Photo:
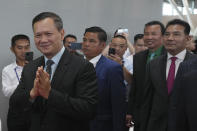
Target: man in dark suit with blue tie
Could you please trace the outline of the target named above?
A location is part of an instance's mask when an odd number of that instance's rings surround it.
[[[33,19],[32,24],[34,35],[35,44],[38,49],[43,55],[25,66],[21,78],[19,85],[10,99],[8,117],[8,130],[11,131],[79,131],[89,131],[89,120],[92,119],[95,113],[97,101],[97,82],[95,69],[91,63],[84,59],[70,53],[64,48],[62,43],[64,36],[63,22],[57,14],[50,12],[44,12],[39,14]]]
[[[106,32],[101,28],[99,27],[91,27],[86,29],[84,35],[83,39],[82,48],[84,54],[87,60],[88,59],[93,64],[96,69],[96,73],[98,82],[98,93],[99,99],[97,107],[97,113],[95,119],[92,120],[90,124],[91,131],[121,131],[124,129],[125,121],[125,107],[126,91],[124,83],[123,70],[120,64],[117,63],[101,55],[101,53],[105,46],[107,38]]]
[[[144,94],[143,100],[144,99],[143,105],[141,109],[141,124],[140,131],[174,131],[175,127],[176,113],[176,107],[171,106],[172,102],[176,102],[176,98],[178,90],[178,88],[175,88],[176,81],[179,77],[179,66],[181,62],[194,58],[196,56],[189,53],[191,52],[186,51],[186,45],[190,38],[189,34],[190,32],[190,27],[188,23],[179,19],[175,19],[168,22],[165,29],[164,38],[164,45],[167,51],[167,53],[151,61],[147,66],[146,80],[144,84],[145,89]]]

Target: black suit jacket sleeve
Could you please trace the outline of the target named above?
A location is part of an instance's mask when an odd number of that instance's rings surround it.
[[[30,109],[32,105],[32,102],[30,100],[30,94],[31,86],[27,86],[29,85],[33,85],[33,81],[29,80],[30,79],[24,76],[28,73],[28,75],[32,75],[30,71],[25,72],[26,68],[24,67],[21,77],[19,84],[13,94],[10,98],[9,105],[9,109],[14,109],[14,112],[19,112],[26,111]],[[27,87],[29,88],[26,88]]]
[[[140,121],[141,125],[140,127],[140,131],[146,131],[149,119],[149,118],[151,111],[152,101],[153,93],[152,82],[150,78],[151,78],[150,75],[150,64],[152,63],[148,63],[147,66],[146,70],[146,74],[144,86],[144,91],[142,95],[143,101],[142,100],[142,105],[140,109]]]

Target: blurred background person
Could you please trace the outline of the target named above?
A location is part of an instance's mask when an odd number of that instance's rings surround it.
[[[144,27],[144,41],[145,45],[149,48],[147,50],[137,53],[133,56],[133,72],[132,87],[129,94],[128,108],[127,117],[126,115],[127,126],[132,126],[131,121],[134,121],[134,131],[139,131],[140,123],[140,109],[143,101],[143,97],[142,97],[144,90],[144,85],[146,73],[146,65],[153,59],[165,53],[166,52],[163,46],[163,42],[164,26],[160,21],[151,21],[147,23],[146,23]]]
[[[69,34],[65,36],[63,40],[64,47],[68,49],[68,51],[75,54],[79,56],[83,56],[83,53],[81,49],[82,46],[81,43],[77,43],[77,37],[76,36],[72,34]],[[73,44],[75,45],[72,45]]]
[[[135,50],[132,43],[130,42],[129,38],[129,34],[128,29],[124,29],[120,28],[118,29],[114,32],[114,36],[119,35],[121,35],[125,37],[127,42],[127,48],[123,56],[124,58],[128,58],[127,57],[134,54],[135,52]],[[102,54],[105,56],[109,55],[108,54],[109,49],[109,45],[107,45],[103,51]]]
[[[10,97],[16,88],[19,83],[20,77],[21,79],[21,74],[26,61],[25,58],[25,53],[30,51],[30,40],[28,36],[23,34],[18,34],[14,36],[13,36],[11,40],[11,45],[10,49],[14,54],[16,58],[14,62],[10,64],[3,68],[2,73],[2,91],[5,97]]]
[[[144,87],[143,102],[141,107],[140,126],[140,131],[175,131],[175,126],[177,107],[177,101],[178,97],[177,96],[179,92],[179,88],[177,85],[177,81],[180,76],[179,69],[179,65],[183,62],[197,57],[186,50],[186,45],[189,40],[190,27],[188,23],[179,19],[175,19],[168,22],[166,26],[164,36],[163,35],[164,46],[167,52],[167,54],[159,56],[158,58],[153,60],[148,63],[146,73],[146,77]]]
[[[188,42],[186,46],[186,48],[187,50],[193,52],[191,53],[197,54],[197,38],[196,41],[192,35],[190,38],[192,40],[188,41]]]
[[[125,90],[123,71],[121,65],[105,57],[101,54],[103,49],[105,48],[106,41],[107,39],[107,34],[102,28],[94,26],[86,29],[84,34],[82,46],[83,51],[87,60],[89,60],[94,66],[96,70],[97,79],[98,85],[98,102],[97,107],[96,116],[90,123],[90,131],[123,131],[125,124]]]
[[[145,36],[142,34],[136,34],[134,37],[134,43],[135,53],[137,53],[145,50],[148,49],[145,45],[144,42],[143,37]]]
[[[72,43],[76,43],[77,41],[77,37],[76,36],[72,34],[69,34],[65,36],[63,40],[63,43],[65,47],[69,50],[70,50],[71,44]]]
[[[126,58],[123,57],[124,54],[127,48],[127,42],[126,38],[122,35],[117,35],[113,37],[110,44],[109,45],[110,48],[109,49],[108,58],[114,61],[115,61],[121,65],[122,65],[123,70],[124,82],[126,86],[126,104],[128,104],[128,97],[131,86],[131,83],[133,71],[133,55],[131,55]],[[125,126],[126,130],[128,130],[128,127]],[[114,49],[114,52],[109,50],[111,50]],[[127,108],[127,105],[126,106]]]

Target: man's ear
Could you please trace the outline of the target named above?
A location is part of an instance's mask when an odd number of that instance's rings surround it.
[[[106,42],[102,42],[99,44],[101,44],[103,49],[106,47]]]
[[[189,35],[186,37],[187,41],[191,41],[193,38],[193,36],[191,35]]]
[[[193,39],[193,36],[191,35],[189,35],[188,38],[189,41]]]
[[[63,28],[60,32],[61,34],[61,39],[63,42],[65,32]]]
[[[10,47],[11,52],[14,53],[15,53],[13,47]]]

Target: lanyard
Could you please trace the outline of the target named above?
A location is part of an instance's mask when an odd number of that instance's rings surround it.
[[[14,69],[15,73],[18,80],[19,82],[19,77],[17,71],[16,72],[17,67],[15,68]]]

